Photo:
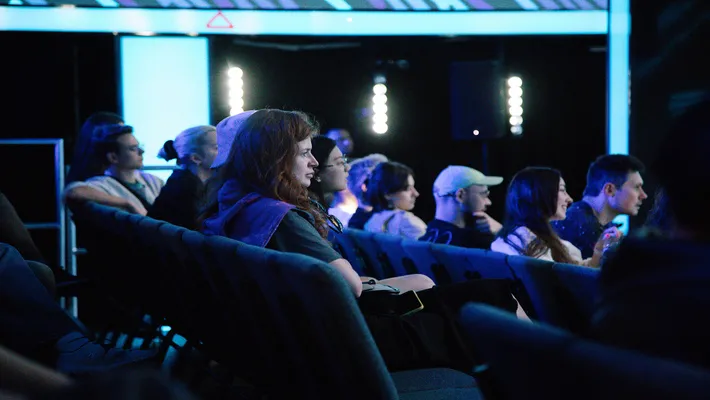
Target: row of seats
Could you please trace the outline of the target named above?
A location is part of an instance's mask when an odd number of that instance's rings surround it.
[[[202,352],[250,384],[261,398],[355,399],[360,398],[395,399],[477,399],[482,397],[474,379],[469,375],[449,369],[434,369],[393,373],[388,372],[356,302],[343,278],[327,264],[303,255],[283,253],[251,246],[219,236],[207,236],[160,221],[91,203],[73,209],[73,219],[86,238],[92,281],[125,308],[135,310],[135,315],[149,314],[153,320],[169,326]]]
[[[222,237],[209,237],[160,221],[89,203],[73,211],[78,227],[91,233],[87,246],[94,259],[92,264],[97,285],[126,307],[151,315],[155,322],[173,326],[167,336],[173,346],[178,335],[249,383],[256,398],[422,399],[480,399],[483,395],[469,375],[446,369],[435,369],[388,373],[347,284],[325,263],[299,254],[286,254],[250,246]],[[461,310],[461,321],[466,333],[487,362],[480,370],[490,369],[495,387],[485,398],[517,399],[528,398],[682,398],[687,399],[704,398],[710,391],[710,376],[707,371],[581,340],[563,331],[518,320],[514,316],[486,306],[469,303]],[[512,270],[525,259],[492,255],[496,259],[507,259]],[[441,246],[431,246],[430,254],[436,254]],[[555,270],[559,265],[545,265],[547,270]],[[359,235],[350,230],[348,238]],[[564,281],[573,288],[572,279]],[[450,252],[467,252],[450,248]]]
[[[381,279],[408,274],[419,273],[429,276],[439,285],[475,279],[504,279],[510,281],[513,293],[531,318],[578,333],[584,333],[594,305],[597,288],[598,269],[546,261],[527,257],[515,256],[479,249],[472,249],[412,240],[391,235],[348,229],[336,239],[335,246],[349,261],[360,274]]]

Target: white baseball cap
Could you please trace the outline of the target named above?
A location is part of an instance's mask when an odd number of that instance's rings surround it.
[[[241,126],[256,110],[249,110],[223,119],[216,127],[217,142],[218,148],[218,153],[211,167],[212,169],[220,167],[227,162],[232,145]]]
[[[441,196],[449,195],[454,193],[459,189],[464,189],[473,185],[488,186],[500,185],[503,181],[503,177],[487,176],[475,169],[464,166],[458,166],[454,165],[446,168],[439,174],[434,183],[433,188],[434,195]]]

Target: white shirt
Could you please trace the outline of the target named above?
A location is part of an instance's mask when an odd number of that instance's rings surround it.
[[[400,210],[385,210],[372,215],[363,228],[367,231],[375,233],[384,233],[401,236],[411,239],[416,240],[426,233],[427,226],[425,222],[411,212]]]
[[[516,229],[515,233],[524,239],[524,243],[515,235],[509,235],[508,239],[516,245],[524,249],[536,237],[534,233],[525,227],[520,227]],[[570,242],[560,239],[574,263],[580,265],[589,265],[591,258],[584,260],[583,261],[581,251]],[[522,255],[514,247],[509,244],[502,238],[498,238],[491,244],[491,250],[511,255]],[[548,248],[545,252],[537,257],[542,260],[553,261],[551,250]]]
[[[87,186],[101,191],[109,195],[124,198],[136,204],[141,204],[141,201],[129,190],[115,179],[109,176],[104,175],[94,177],[82,182],[73,182],[65,187],[64,191],[65,193],[76,187]],[[135,173],[136,180],[145,186],[143,193],[147,202],[151,204],[155,201],[165,183],[163,180],[149,173],[137,170]]]

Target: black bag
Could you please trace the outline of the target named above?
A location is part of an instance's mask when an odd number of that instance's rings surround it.
[[[517,303],[511,294],[509,281],[482,279],[436,287],[416,293],[424,306],[422,311],[403,316],[400,312],[402,308],[397,303],[399,294],[384,291],[374,292],[364,292],[359,301],[361,310],[385,363],[390,371],[443,367],[456,369],[470,374],[479,361],[475,351],[464,336],[458,322],[458,311],[466,302],[477,302],[489,304],[514,313],[517,309]]]

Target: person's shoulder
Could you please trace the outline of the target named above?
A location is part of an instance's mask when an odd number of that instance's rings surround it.
[[[309,212],[305,210],[298,208],[293,208],[284,215],[284,219],[287,223],[302,224],[308,224],[315,227],[315,219],[313,215]]]
[[[89,186],[98,187],[103,187],[120,185],[120,183],[114,178],[110,176],[106,175],[95,176],[90,178],[83,182],[85,184]]]
[[[567,218],[565,219],[570,219],[570,216],[573,219],[592,219],[596,220],[596,217],[592,208],[587,202],[583,201],[579,201],[570,205],[567,211]]]
[[[164,181],[160,178],[157,176],[141,170],[137,171],[141,177],[146,183],[154,185],[161,186],[161,187],[165,185],[165,181]]]

